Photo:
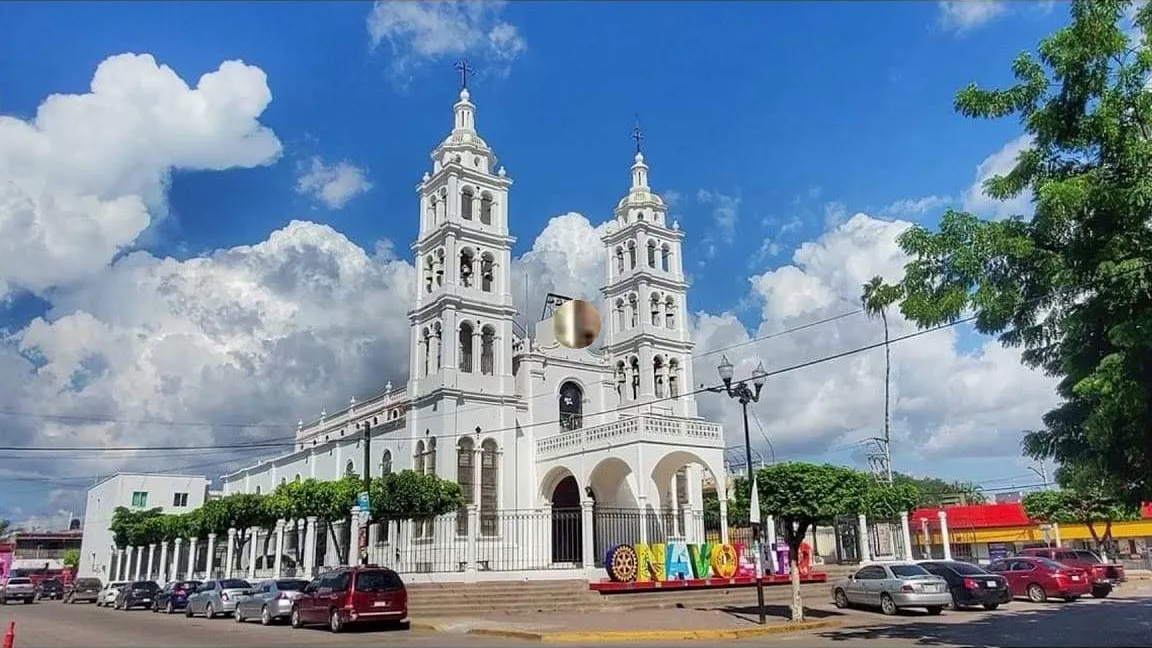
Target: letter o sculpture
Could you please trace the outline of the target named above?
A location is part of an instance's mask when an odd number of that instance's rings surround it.
[[[615,582],[635,582],[637,575],[637,555],[635,550],[631,545],[621,544],[608,551],[605,562],[606,570],[611,580]]]
[[[713,572],[717,577],[724,578],[732,578],[735,574],[737,570],[737,564],[738,558],[734,547],[730,544],[715,545],[711,553],[710,562]]]

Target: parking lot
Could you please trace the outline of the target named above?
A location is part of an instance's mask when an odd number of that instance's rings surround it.
[[[889,618],[868,610],[836,611],[825,601],[811,601],[813,616],[836,615],[841,627],[802,633],[717,642],[699,641],[691,644],[703,647],[737,644],[756,645],[777,644],[791,648],[820,648],[849,645],[965,647],[969,648],[1078,646],[1129,647],[1152,645],[1152,587],[1128,587],[1105,600],[1085,599],[1072,603],[1034,604],[1018,600],[997,611],[948,611],[934,618],[911,610]],[[386,643],[399,646],[506,646],[526,643],[521,640],[422,631],[354,630],[334,636],[322,628],[294,630],[283,626],[265,627],[255,623],[237,624],[229,618],[208,619],[154,614],[144,610],[123,612],[86,604],[64,605],[58,602],[0,606],[0,623],[5,629],[10,621],[16,621],[15,648],[53,648],[66,645],[93,648],[123,648],[164,645],[174,648],[273,645],[288,648],[299,646],[353,646]],[[675,610],[645,612],[645,614],[678,614]],[[588,613],[590,625],[595,625],[595,616],[605,613]]]

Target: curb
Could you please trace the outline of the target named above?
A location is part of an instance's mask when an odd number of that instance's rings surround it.
[[[467,634],[538,641],[552,643],[594,642],[599,643],[645,641],[703,640],[737,639],[800,632],[831,627],[839,625],[839,620],[823,620],[795,623],[785,623],[737,629],[653,630],[584,632],[542,632],[485,628],[473,628]]]

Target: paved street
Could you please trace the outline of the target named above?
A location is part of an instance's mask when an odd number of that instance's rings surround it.
[[[841,648],[845,645],[1034,648],[1063,646],[1128,647],[1152,645],[1152,589],[1133,588],[1112,599],[1033,605],[1019,600],[996,612],[975,611],[947,612],[938,618],[910,612],[889,619],[875,612],[853,610],[842,616],[842,627],[799,634],[751,638],[739,641],[695,641],[690,644],[704,648],[740,645],[778,645],[788,648]],[[235,624],[230,618],[210,620],[157,615],[144,611],[120,612],[88,605],[66,605],[50,602],[28,606],[16,605],[0,606],[0,623],[4,629],[11,620],[17,623],[15,648],[54,648],[65,645],[87,648],[126,648],[163,645],[172,648],[221,648],[272,644],[281,647],[378,645],[386,640],[390,645],[422,647],[488,647],[526,644],[523,640],[416,631],[354,631],[335,636],[322,629],[295,630],[285,627],[263,627],[258,624]],[[828,606],[814,600],[813,616],[835,613]],[[676,609],[641,613],[645,615],[677,615]],[[595,626],[595,614],[590,614],[585,631]]]

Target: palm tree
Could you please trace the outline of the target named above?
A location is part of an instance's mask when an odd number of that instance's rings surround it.
[[[892,483],[892,474],[890,446],[890,391],[891,369],[890,340],[887,316],[887,308],[899,298],[900,292],[898,287],[885,284],[881,276],[875,276],[862,286],[861,303],[866,316],[870,319],[879,318],[883,324],[884,332],[885,367],[884,404],[884,429],[883,436],[885,447],[887,478],[888,484]]]

